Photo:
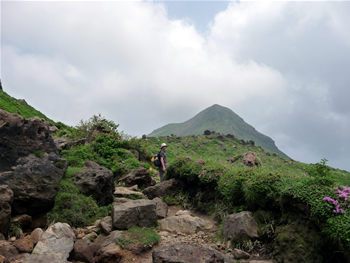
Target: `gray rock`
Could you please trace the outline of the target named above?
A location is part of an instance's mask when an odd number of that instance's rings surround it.
[[[41,150],[47,153],[53,152],[58,153],[58,150],[50,134],[49,123],[45,120],[37,117],[26,119],[17,114],[10,113],[0,109],[0,173],[6,171],[10,171],[15,164],[18,158],[34,153]]]
[[[135,170],[130,171],[130,172],[118,180],[120,181],[124,181],[126,187],[131,187],[135,185],[138,185],[138,187],[147,187],[152,186],[156,184],[156,182],[150,175],[148,170],[144,168],[137,171]]]
[[[254,239],[258,238],[258,232],[257,234],[258,226],[252,215],[252,212],[244,211],[237,214],[235,214],[224,217],[223,234],[224,239],[231,239],[236,242],[243,242],[246,238]]]
[[[159,198],[157,197],[152,200],[156,201],[157,208],[156,209],[157,218],[162,219],[162,218],[166,218],[168,214],[168,205]]]
[[[205,130],[204,133],[204,135],[211,135],[211,131],[209,130]]]
[[[155,227],[157,223],[156,205],[156,201],[150,200],[136,200],[122,204],[113,207],[112,210],[113,225],[114,229],[128,229],[134,226],[145,227]]]
[[[152,255],[153,263],[197,263],[222,263],[229,262],[229,260],[225,258],[222,254],[217,251],[213,249],[199,246],[191,244],[175,244],[175,245],[157,248],[153,250]]]
[[[108,217],[103,218],[100,223],[99,225],[103,233],[107,235],[112,232],[112,228],[113,226],[112,221],[112,217],[110,216],[106,216]]]
[[[145,189],[142,193],[148,197],[146,198],[152,199],[156,197],[161,197],[166,195],[170,195],[175,192],[183,188],[184,184],[183,181],[173,178],[174,179],[167,180],[154,186],[149,187]]]
[[[91,161],[85,161],[84,164],[85,167],[95,169],[99,169],[101,166],[95,162]]]
[[[160,229],[161,230],[171,232],[189,234],[193,234],[199,231],[209,229],[213,227],[212,223],[201,218],[197,217],[192,217],[189,212],[190,211],[183,211],[183,212],[174,216],[168,217],[164,219],[158,221]]]
[[[223,135],[219,135],[218,137],[217,135],[217,139],[223,142],[226,142],[226,140],[224,136]]]
[[[8,185],[12,190],[14,194],[12,209],[18,214],[27,214],[33,216],[47,211],[53,206],[55,197],[57,193],[57,186],[60,181],[67,170],[68,164],[66,160],[59,157],[56,153],[53,152],[49,154],[44,153],[42,157],[38,157],[33,154],[28,155],[27,157],[19,158],[15,164],[13,171],[4,172],[0,173],[0,184]]]
[[[75,237],[73,232],[71,228],[68,224],[64,223],[56,223],[48,228],[42,235],[40,240],[35,247],[32,254],[40,254],[61,253],[66,260],[69,256],[69,254],[73,249]]]
[[[129,189],[131,188],[121,187],[115,187],[114,196],[118,197],[122,197],[132,195],[142,196],[144,195],[140,192],[132,190]]]
[[[112,231],[109,235],[101,234],[98,236],[94,242],[94,244],[97,248],[97,250],[101,250],[100,249],[109,245],[112,243],[116,243],[118,239],[125,239],[125,236],[123,232],[121,231],[119,231],[115,230],[117,231]]]
[[[47,262],[54,263],[66,263],[68,262],[64,255],[60,253],[37,254],[29,254],[25,253],[27,254],[22,254],[14,258],[16,260],[18,260],[14,262],[29,263],[49,263]]]
[[[92,168],[78,172],[72,176],[72,180],[82,193],[88,196],[91,196],[97,201],[98,205],[107,205],[113,202],[113,194],[115,187],[113,172],[108,169],[104,167],[99,167],[98,169]]]

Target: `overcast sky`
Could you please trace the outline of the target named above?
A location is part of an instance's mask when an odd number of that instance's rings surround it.
[[[277,147],[293,159],[308,163],[314,163],[326,158],[331,166],[350,171],[350,30],[350,2],[343,1],[339,2],[174,2],[89,2],[1,1],[1,78],[4,90],[13,97],[25,99],[28,103],[54,120],[75,126],[81,119],[85,120],[98,112],[120,125],[120,130],[135,136],[140,136],[169,123],[183,122],[213,104],[218,104],[229,108],[262,133],[272,138],[276,143]]]

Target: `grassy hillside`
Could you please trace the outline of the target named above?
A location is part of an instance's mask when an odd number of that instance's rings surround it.
[[[241,161],[241,155],[249,151],[253,151],[260,160],[262,168],[268,171],[288,174],[301,175],[305,175],[308,164],[297,161],[292,161],[277,154],[267,154],[265,150],[258,146],[251,147],[246,145],[242,145],[238,139],[231,139],[226,136],[223,136],[225,141],[218,139],[218,135],[210,135],[208,136],[202,135],[196,136],[162,136],[157,138],[153,137],[148,140],[147,149],[148,153],[157,154],[159,151],[160,144],[164,142],[169,146],[166,151],[168,160],[170,163],[175,160],[180,156],[188,156],[195,160],[204,158],[212,160],[216,162],[226,162],[226,159],[230,158],[234,158],[239,161],[230,164],[230,168],[235,169],[240,169],[244,166]],[[350,186],[350,172],[332,168],[332,172],[340,185]]]
[[[262,134],[255,130],[255,128],[248,124],[240,117],[231,110],[216,104],[201,112],[186,122],[178,124],[169,124],[153,131],[149,136],[164,136],[172,134],[181,136],[192,135],[201,135],[206,130],[215,131],[224,134],[233,134],[236,138],[246,140],[253,140],[255,144],[262,147],[270,152],[274,152],[286,158],[290,158],[277,148],[274,141],[269,137]]]
[[[42,113],[24,102],[19,101],[16,99],[10,96],[5,92],[1,90],[0,91],[0,109],[2,109],[8,112],[18,114],[25,118],[37,117],[45,119],[49,122],[53,124],[55,124],[55,122],[54,121],[50,119]]]

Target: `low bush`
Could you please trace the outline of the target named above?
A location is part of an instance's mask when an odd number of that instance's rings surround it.
[[[69,178],[65,178],[61,180],[58,186],[58,191],[53,209],[48,213],[48,219],[53,222],[63,222],[68,224],[73,227],[80,227],[90,225],[92,225],[97,219],[102,218],[108,215],[111,207],[98,207],[94,199],[90,196],[86,196],[80,193],[79,190],[73,183]]]

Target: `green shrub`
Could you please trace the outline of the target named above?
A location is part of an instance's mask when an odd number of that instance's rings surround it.
[[[48,218],[50,221],[67,223],[73,227],[80,227],[88,225],[92,225],[97,219],[108,215],[107,211],[111,208],[99,207],[98,206],[95,201],[92,197],[88,197],[80,193],[78,188],[76,187],[70,179],[66,178],[62,179],[58,186],[58,191],[53,209],[48,213]]]
[[[306,169],[307,173],[318,181],[317,183],[327,186],[331,186],[334,185],[335,180],[335,176],[331,173],[331,169],[330,167],[326,165],[327,160],[326,159],[322,159],[321,162],[317,163],[314,165],[309,165]]]

